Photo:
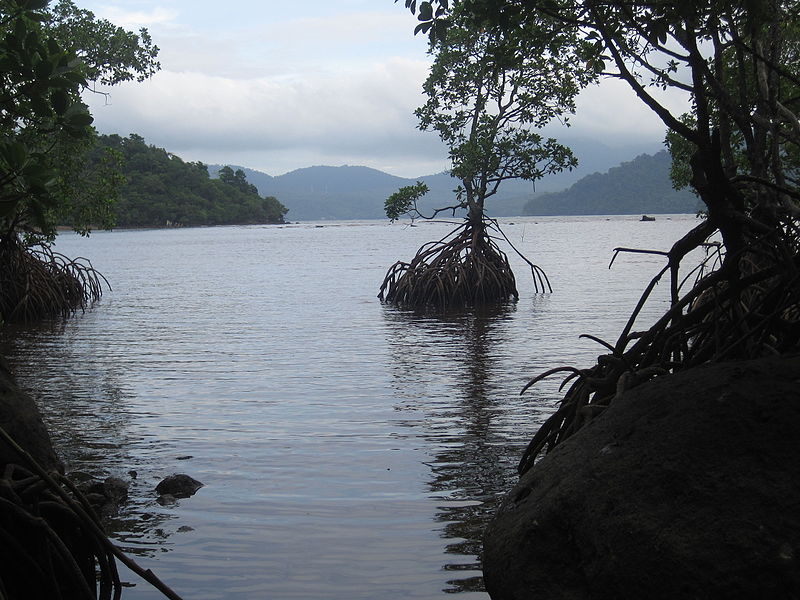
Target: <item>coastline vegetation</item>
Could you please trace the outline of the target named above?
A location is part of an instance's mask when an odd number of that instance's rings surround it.
[[[76,7],[70,0],[61,0],[51,6],[44,0],[1,0],[0,5],[0,207],[0,284],[0,320],[28,320],[68,314],[84,307],[103,292],[91,265],[75,262],[52,252],[50,247],[62,217],[68,214],[75,231],[86,235],[92,226],[108,226],[120,178],[110,157],[102,157],[91,166],[88,159],[98,135],[92,126],[93,119],[81,95],[98,85],[111,86],[124,81],[147,79],[161,67],[156,59],[159,52],[145,29],[131,33]]]
[[[245,174],[241,169],[234,170],[226,166],[220,170],[219,178],[211,178],[207,166],[200,162],[187,162],[163,149],[147,144],[141,136],[131,133],[127,138],[116,135],[100,135],[90,163],[100,168],[104,156],[116,156],[121,181],[117,199],[112,209],[114,227],[167,227],[248,224],[270,224],[283,223],[287,208],[272,196],[260,196],[256,187],[247,181]]]

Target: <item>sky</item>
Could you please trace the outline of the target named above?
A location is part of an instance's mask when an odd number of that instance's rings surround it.
[[[75,0],[76,5],[129,30],[146,27],[160,50],[161,71],[145,82],[124,84],[103,89],[109,95],[85,94],[100,133],[139,134],[150,144],[164,148],[188,161],[240,165],[276,176],[298,168],[319,165],[364,165],[403,177],[417,177],[448,169],[447,152],[435,133],[419,131],[413,110],[425,100],[421,90],[430,63],[425,36],[412,34],[416,20],[403,6],[390,0],[232,0],[226,3],[206,0]],[[569,131],[559,127],[551,131],[558,137],[595,139],[609,146],[658,144],[664,137],[664,125],[620,83],[609,80],[582,93]]]

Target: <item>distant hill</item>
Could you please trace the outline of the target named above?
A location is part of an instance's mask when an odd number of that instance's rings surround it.
[[[121,171],[126,181],[119,190],[119,199],[114,208],[116,226],[121,227],[152,227],[283,223],[286,208],[272,196],[261,197],[256,187],[247,181],[244,173],[226,169],[221,179],[217,171],[212,179],[205,164],[187,162],[163,149],[147,144],[141,136],[132,134],[126,138],[116,135],[99,135],[94,156],[99,165],[104,148],[114,150],[122,159]]]
[[[372,168],[360,166],[316,166],[298,169],[279,176],[274,176],[238,165],[229,165],[235,169],[242,169],[250,182],[256,186],[261,195],[275,197],[290,210],[286,216],[290,221],[361,219],[385,219],[383,207],[385,199],[400,187],[412,184],[418,180],[424,181],[431,189],[420,204],[424,211],[454,204],[454,191],[459,182],[444,173],[408,178],[397,177]],[[606,170],[639,153],[631,146],[612,148],[590,140],[573,140],[569,143],[581,163],[578,169],[550,176],[535,183],[527,181],[508,181],[503,183],[498,194],[487,201],[488,213],[494,217],[523,215],[524,205],[538,192],[562,190],[577,181],[583,174],[598,170]],[[209,165],[209,172],[214,176],[223,165]]]
[[[630,161],[610,169],[605,173],[595,173],[584,177],[562,192],[539,194],[524,205],[524,214],[541,216],[550,215],[571,215],[695,213],[700,207],[700,202],[694,194],[687,190],[677,191],[673,189],[669,177],[671,158],[664,149],[654,155],[643,154]]]

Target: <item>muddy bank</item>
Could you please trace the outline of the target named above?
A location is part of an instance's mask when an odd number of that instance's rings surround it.
[[[553,451],[527,473],[505,499],[486,532],[483,563],[486,586],[493,599],[556,599],[800,598],[800,357],[789,357],[707,366],[652,381],[629,392],[592,423]]]

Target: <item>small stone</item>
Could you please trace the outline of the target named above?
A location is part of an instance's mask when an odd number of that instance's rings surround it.
[[[794,562],[794,551],[791,545],[787,543],[783,543],[779,549],[778,557],[781,562],[790,563]]]
[[[110,502],[118,503],[125,502],[128,497],[128,483],[121,479],[120,478],[111,476],[105,479],[103,483],[103,492]]]
[[[98,480],[93,479],[86,482],[80,485],[79,488],[87,496],[92,494],[99,495],[105,497],[105,488],[104,483]]]

